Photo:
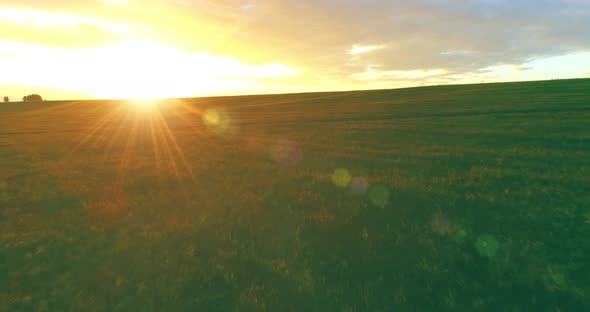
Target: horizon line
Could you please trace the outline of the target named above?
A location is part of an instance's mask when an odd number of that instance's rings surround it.
[[[246,97],[266,96],[289,95],[318,94],[341,93],[369,92],[401,90],[425,88],[440,87],[464,86],[483,85],[511,84],[514,83],[526,83],[547,82],[561,80],[581,80],[590,79],[590,76],[586,77],[568,78],[557,78],[533,80],[513,80],[507,81],[485,82],[460,83],[438,84],[414,86],[394,88],[362,89],[340,90],[318,91],[305,92],[269,93],[236,94],[226,95],[209,95],[189,97],[174,97],[152,98],[99,98],[77,99],[62,99],[50,100],[46,99],[36,102],[59,102],[82,101],[159,101],[172,100],[195,99],[225,98]],[[28,102],[22,101],[9,101],[2,104],[13,103],[35,103],[35,101]]]

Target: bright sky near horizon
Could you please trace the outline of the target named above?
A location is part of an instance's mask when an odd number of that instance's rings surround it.
[[[326,0],[169,0],[158,1],[138,0],[4,0],[0,5],[0,95],[19,100],[25,94],[38,93],[49,99],[190,97],[195,96],[394,88],[423,85],[590,77],[590,1],[584,0]]]

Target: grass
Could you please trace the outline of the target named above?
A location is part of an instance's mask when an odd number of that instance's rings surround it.
[[[150,108],[140,108],[127,101],[87,101],[2,104],[0,112],[0,311],[422,311],[584,311],[590,307],[590,79],[429,87],[392,90],[165,100]]]

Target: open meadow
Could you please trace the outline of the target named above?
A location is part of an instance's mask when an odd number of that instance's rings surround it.
[[[0,311],[520,311],[590,311],[590,79],[426,87],[391,90],[136,101],[90,101],[0,104]]]

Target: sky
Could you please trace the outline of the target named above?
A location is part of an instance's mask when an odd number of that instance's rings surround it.
[[[429,85],[590,77],[590,1],[584,0],[240,0],[13,0],[0,0],[0,95],[20,100],[25,94],[38,93],[50,100],[69,99],[191,97],[195,96],[384,89]]]

